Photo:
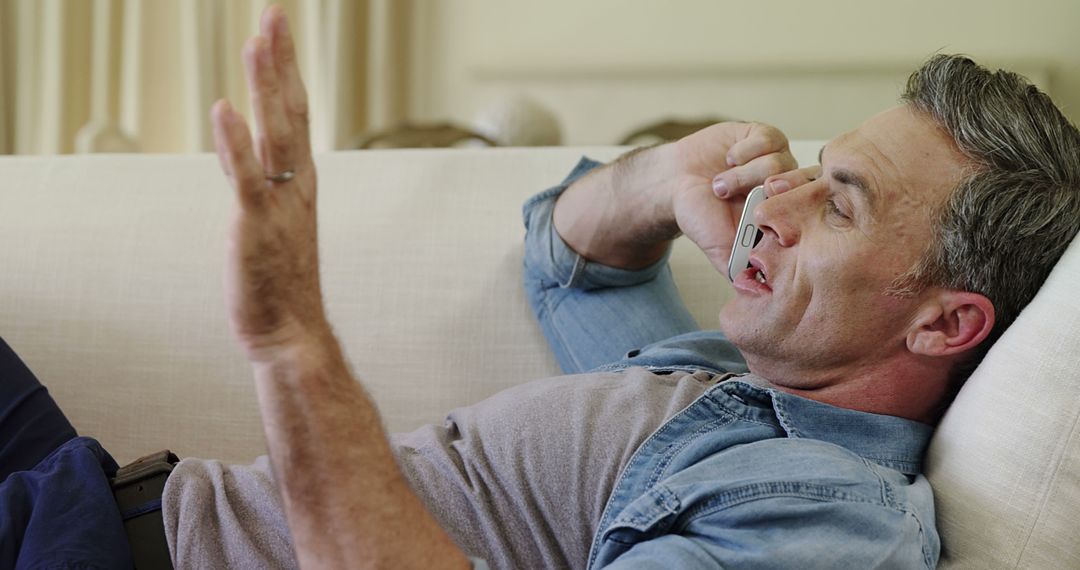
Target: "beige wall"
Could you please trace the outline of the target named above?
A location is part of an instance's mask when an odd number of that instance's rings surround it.
[[[983,62],[1024,70],[1049,92],[1075,123],[1080,116],[1080,0],[982,0],[889,2],[837,0],[783,0],[748,2],[700,0],[550,0],[543,2],[492,0],[419,0],[414,30],[411,112],[418,117],[470,120],[478,110],[516,87],[543,95],[559,107],[571,105],[570,99],[590,100],[592,111],[558,110],[562,121],[571,116],[575,122],[606,122],[609,136],[616,126],[604,107],[598,76],[617,79],[619,96],[606,96],[616,108],[622,99],[637,97],[635,109],[654,101],[658,107],[671,106],[680,95],[641,78],[640,74],[664,75],[705,97],[711,89],[720,94],[713,108],[747,118],[777,121],[799,132],[791,133],[801,138],[827,138],[895,98],[904,75],[934,51],[966,53]],[[874,86],[851,87],[867,93],[837,105],[826,85],[872,74],[881,76]],[[795,114],[783,110],[811,90],[816,101]],[[709,105],[691,97],[681,104],[691,113],[704,113]],[[804,77],[793,83],[777,83],[777,77],[802,69]],[[578,138],[601,135],[575,127],[563,130]],[[805,125],[800,115],[823,114]],[[740,99],[737,91],[755,90],[755,95]],[[573,142],[599,143],[611,140],[569,140]]]
[[[754,2],[701,0],[282,0],[293,18],[305,78],[311,94],[316,149],[343,148],[363,129],[389,126],[404,118],[472,123],[478,111],[489,110],[512,95],[524,93],[554,111],[562,127],[564,144],[608,144],[644,123],[668,117],[697,118],[716,116],[765,121],[780,126],[794,139],[825,139],[894,103],[905,76],[933,51],[965,52],[986,63],[1021,70],[1052,95],[1075,122],[1080,115],[1080,0],[916,0],[912,2],[765,0]],[[228,95],[243,110],[247,99],[239,64],[239,46],[254,30],[259,9],[271,0],[93,0],[0,0],[0,152],[54,153],[77,150],[76,135],[109,134],[91,127],[107,114],[106,126],[130,139],[130,145],[84,144],[89,150],[196,151],[210,149],[206,109],[215,98]],[[110,28],[104,33],[94,22],[103,6],[111,6]],[[111,37],[110,57],[98,58],[99,37]]]

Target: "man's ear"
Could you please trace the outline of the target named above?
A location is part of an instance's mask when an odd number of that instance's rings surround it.
[[[940,290],[920,306],[910,328],[906,339],[908,348],[911,352],[926,356],[936,357],[960,354],[974,348],[984,341],[992,330],[995,320],[995,313],[993,305],[985,296],[976,293],[948,290]]]

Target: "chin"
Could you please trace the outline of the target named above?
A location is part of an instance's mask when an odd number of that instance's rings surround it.
[[[766,326],[761,321],[751,321],[746,313],[739,313],[734,316],[725,316],[722,311],[719,323],[719,328],[731,344],[740,351],[746,361],[750,371],[757,375],[768,379],[770,373],[776,373],[775,366],[768,366],[769,362],[782,362],[786,360],[785,355],[781,353],[783,338],[776,338]]]
[[[743,353],[756,343],[754,338],[761,335],[760,323],[752,323],[744,322],[748,313],[736,311],[732,314],[727,314],[730,303],[720,311],[718,322],[719,329],[732,344]]]

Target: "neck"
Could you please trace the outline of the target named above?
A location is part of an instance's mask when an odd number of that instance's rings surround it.
[[[865,412],[899,417],[933,425],[939,420],[949,394],[948,371],[950,367],[939,362],[905,358],[892,358],[872,366],[851,366],[826,370],[805,370],[764,362],[756,362],[747,355],[750,371],[766,380],[775,389],[795,395],[839,407]]]

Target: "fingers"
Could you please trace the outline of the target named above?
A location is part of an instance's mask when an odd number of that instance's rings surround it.
[[[768,177],[794,169],[798,165],[790,152],[784,151],[759,156],[742,165],[727,169],[716,176],[713,180],[713,191],[720,198],[729,198],[735,196],[747,194],[751,189],[763,183]]]
[[[743,137],[732,145],[727,154],[727,165],[732,168],[745,164],[753,159],[774,153],[780,153],[788,150],[788,141],[785,135],[778,129],[769,125],[757,123],[751,123],[747,135]]]
[[[269,39],[270,47],[283,94],[286,112],[295,132],[294,137],[307,151],[304,156],[310,154],[309,120],[307,94],[299,70],[295,47],[285,12],[279,5],[271,5],[263,13],[260,23],[261,34]]]
[[[224,121],[223,114],[231,106],[226,99],[220,99],[211,108],[211,114],[212,134],[216,152],[220,166],[230,184],[235,187],[235,180],[232,173],[232,167],[227,154],[229,150],[226,143],[223,123]]]
[[[822,173],[822,169],[820,165],[814,165],[803,168],[791,170],[783,173],[770,176],[764,181],[767,197],[772,197],[808,183],[819,178]]]
[[[227,100],[220,100],[212,107],[211,118],[216,150],[223,169],[236,191],[242,205],[250,207],[258,202],[262,187],[265,182],[261,166],[255,156],[249,128],[241,115],[235,111]]]
[[[286,114],[283,90],[270,47],[269,41],[261,36],[256,36],[247,42],[244,51],[244,61],[252,108],[256,126],[255,142],[260,162],[267,173],[275,173],[295,168],[296,159],[299,154],[293,135],[292,126]]]
[[[747,130],[728,150],[726,160],[728,168],[713,178],[713,191],[719,198],[728,198],[746,194],[770,176],[794,169],[798,165],[789,151],[787,138],[780,130],[768,125],[757,123],[752,123],[747,126]]]
[[[313,181],[314,174],[308,130],[307,96],[299,72],[292,38],[284,11],[280,6],[272,5],[265,10],[260,21],[260,35],[252,38],[245,44],[243,59],[255,126],[254,138],[244,119],[224,100],[217,102],[211,112],[216,150],[223,170],[240,197],[242,205],[252,206],[258,203],[267,184],[265,175],[281,173],[286,170],[307,171],[306,179]],[[307,185],[309,193],[314,191],[314,183]]]

